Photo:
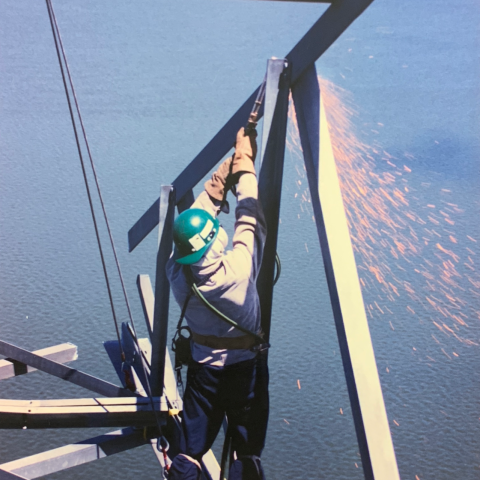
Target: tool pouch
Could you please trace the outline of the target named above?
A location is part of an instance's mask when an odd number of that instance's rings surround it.
[[[172,350],[175,354],[175,369],[180,368],[184,365],[188,365],[192,361],[191,344],[191,332],[190,327],[184,326],[177,329],[176,333],[172,341]]]

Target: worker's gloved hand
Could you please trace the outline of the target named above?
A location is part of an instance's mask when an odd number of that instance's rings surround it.
[[[224,200],[225,188],[228,189],[231,183],[226,187],[227,182],[231,173],[232,161],[233,157],[230,157],[222,163],[215,173],[214,172],[210,180],[209,180],[204,184],[205,190],[211,197],[217,200],[222,201]]]
[[[255,129],[252,129],[248,135],[245,135],[245,129],[242,127],[237,134],[234,157],[233,155],[232,175],[238,179],[240,172],[244,173],[246,172],[255,174],[254,162],[257,154],[257,145],[256,141],[257,133]]]

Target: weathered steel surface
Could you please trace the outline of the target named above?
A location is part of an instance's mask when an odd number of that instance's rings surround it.
[[[289,53],[286,57],[292,65],[291,83],[294,84],[298,80],[305,69],[316,61],[357,17],[368,7],[373,0],[336,0]],[[255,91],[206,146],[183,171],[173,183],[177,191],[177,199],[179,200],[198,183],[233,146],[237,130],[245,124],[256,97],[259,87]],[[141,217],[128,233],[130,253],[143,240],[158,223],[158,215],[159,199]],[[263,110],[259,111],[258,120],[263,116]]]
[[[259,189],[259,196],[265,215],[267,226],[267,235],[261,268],[257,283],[257,287],[260,299],[262,318],[262,329],[265,335],[265,340],[269,340],[270,332],[275,264],[283,171],[284,160],[286,128],[288,115],[289,93],[289,78],[290,70],[284,59],[268,60],[265,106],[264,129],[263,133],[262,150],[263,154],[260,160]]]
[[[29,429],[101,427],[138,426],[155,425],[155,417],[152,410],[150,401],[147,397],[115,398],[68,399],[54,400],[0,400],[0,424],[2,429],[21,429],[25,427]],[[157,411],[168,412],[166,399],[155,397],[154,406]]]
[[[109,456],[115,454],[149,443],[149,438],[152,438],[150,430],[127,428],[96,437],[74,444],[68,445],[0,465],[0,468],[15,475],[32,480],[53,473]]]
[[[336,327],[365,477],[370,480],[394,480],[399,478],[395,455],[366,316],[338,178],[323,104],[321,100],[316,70],[312,65],[293,89],[293,95],[312,202]]]
[[[155,302],[153,320],[152,351],[150,383],[153,395],[160,396],[163,390],[165,363],[165,356],[167,337],[170,290],[170,286],[166,274],[166,265],[172,251],[173,237],[173,230],[175,199],[175,189],[171,186],[162,186],[161,189],[159,211],[159,245],[157,255],[155,289]]]
[[[32,352],[36,355],[61,363],[66,363],[78,359],[77,346],[69,343],[62,344],[42,349]],[[20,362],[13,360],[6,359],[4,360],[0,360],[0,380],[36,371],[37,369]]]

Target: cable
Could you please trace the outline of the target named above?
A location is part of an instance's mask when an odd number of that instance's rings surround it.
[[[85,166],[79,141],[77,129],[71,103],[70,95],[67,87],[63,65],[60,55],[60,49],[62,55],[70,86],[74,100],[84,140],[91,166],[104,216],[105,221],[111,244],[125,299],[130,319],[132,317],[123,279],[106,212],[93,160],[75,91],[63,44],[56,19],[51,0],[46,0],[53,34],[66,94],[76,141],[79,154],[94,226],[98,244],[108,292],[118,340],[121,345],[119,328],[114,305],[104,256],[100,238],[90,190],[86,174]],[[120,346],[122,358],[125,362],[125,355],[122,346]]]
[[[222,319],[222,320],[236,328],[244,333],[248,334],[255,337],[261,344],[265,344],[265,340],[259,335],[240,325],[236,322],[225,315],[208,302],[199,289],[195,283],[193,283],[192,288],[196,296],[204,303],[207,308]]]
[[[91,195],[86,172],[76,124],[69,92],[65,75],[66,70],[84,140],[96,185],[108,233],[118,272],[131,325],[133,330],[135,343],[139,352],[141,352],[135,327],[122,274],[108,220],[95,168],[82,118],[73,83],[66,56],[51,0],[46,0],[46,3],[58,58],[73,127],[89,202],[106,283],[113,317],[121,354],[122,362],[125,362],[126,358],[122,344],[106,266]],[[147,392],[156,421],[161,438],[164,438],[162,432],[160,421],[158,417],[158,413],[154,407],[153,398],[149,382],[144,357],[140,354],[141,362],[146,380]],[[163,444],[162,449],[165,453],[165,447]],[[65,67],[65,71],[62,62],[62,56]]]

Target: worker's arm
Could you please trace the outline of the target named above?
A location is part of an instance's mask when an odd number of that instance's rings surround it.
[[[233,246],[232,257],[234,257],[233,263],[238,274],[256,279],[261,265],[267,230],[262,208],[258,198],[258,187],[256,175],[252,173],[242,173],[239,179],[237,187],[237,204],[235,212],[236,221],[235,226],[235,232],[233,238]]]
[[[236,221],[233,239],[232,266],[237,270],[237,274],[256,279],[261,264],[266,234],[266,225],[263,213],[258,197],[258,186],[254,163],[257,151],[256,138],[256,131],[252,131],[249,135],[245,135],[243,127],[238,133],[235,152],[232,164],[232,174],[237,183],[237,204],[235,212]]]
[[[237,183],[241,175],[246,172],[255,173],[254,163],[257,151],[256,138],[257,134],[255,130],[250,130],[249,134],[245,136],[245,131],[242,127],[237,135],[234,155],[225,160],[204,185],[205,191],[201,193],[194,203],[191,208],[201,208],[209,212],[212,216],[216,216],[220,210],[228,212],[228,206],[225,210],[227,192],[233,185]]]

